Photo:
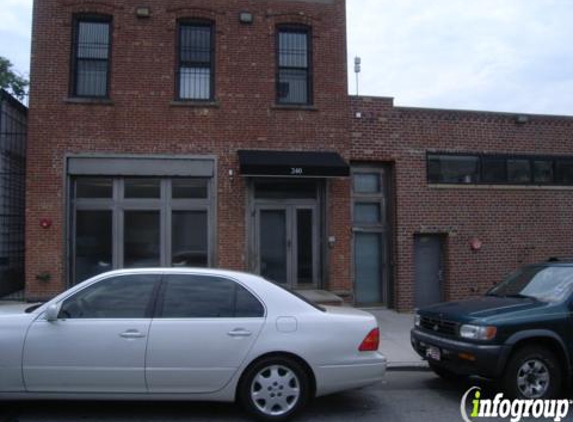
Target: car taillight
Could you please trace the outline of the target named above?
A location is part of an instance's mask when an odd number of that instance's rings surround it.
[[[363,341],[359,347],[359,352],[373,351],[377,351],[379,346],[380,336],[379,328],[375,328],[369,332],[369,334],[365,337]]]

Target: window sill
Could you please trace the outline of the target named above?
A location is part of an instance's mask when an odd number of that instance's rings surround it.
[[[555,190],[559,191],[568,190],[573,190],[573,186],[561,185],[522,185],[500,184],[442,184],[430,183],[426,186],[431,189],[451,189],[474,190]]]
[[[69,97],[64,99],[64,103],[71,104],[95,105],[106,106],[114,106],[114,101],[106,98],[93,98],[73,97]]]
[[[271,105],[271,110],[281,110],[302,111],[311,111],[316,112],[319,110],[315,106],[311,105],[281,104],[276,104],[272,106]]]
[[[170,107],[181,107],[204,108],[220,108],[220,103],[217,101],[204,101],[182,100],[175,100],[170,102]]]

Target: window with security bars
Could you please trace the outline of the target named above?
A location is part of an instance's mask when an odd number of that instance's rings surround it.
[[[80,17],[76,19],[74,42],[73,80],[72,91],[73,95],[79,97],[96,97],[104,98],[108,97],[109,83],[110,54],[111,40],[111,18],[103,16]]]
[[[182,100],[213,100],[213,59],[214,55],[213,32],[213,24],[208,22],[180,22],[179,27],[179,54],[178,77],[178,98]]]
[[[312,104],[311,91],[311,61],[310,30],[304,27],[279,27],[278,32],[277,48],[278,64],[277,87],[277,102],[281,104]]]

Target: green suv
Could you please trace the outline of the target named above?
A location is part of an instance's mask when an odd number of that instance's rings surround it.
[[[552,258],[548,262],[522,267],[482,297],[470,300],[439,304],[419,310],[415,316],[415,326],[411,332],[411,343],[416,352],[428,361],[431,369],[443,378],[453,378],[474,375],[499,380],[506,394],[512,397],[529,399],[552,398],[559,395],[563,386],[571,380],[573,361],[573,261],[562,261]]]

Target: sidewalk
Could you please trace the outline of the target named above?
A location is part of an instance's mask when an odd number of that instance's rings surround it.
[[[413,351],[410,341],[410,331],[413,326],[413,314],[401,314],[391,310],[383,309],[362,309],[372,314],[378,319],[381,337],[380,344],[380,351],[388,358],[388,369],[423,369],[428,367],[427,362],[421,359],[419,355]]]

